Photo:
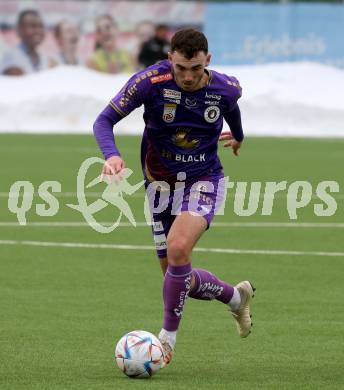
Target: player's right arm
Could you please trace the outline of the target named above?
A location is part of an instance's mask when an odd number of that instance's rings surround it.
[[[118,173],[125,167],[125,163],[121,156],[120,152],[116,145],[113,129],[114,125],[126,116],[132,111],[143,104],[146,97],[148,95],[151,84],[146,77],[143,81],[140,77],[141,72],[133,76],[113,99],[112,98],[107,107],[98,115],[93,127],[94,135],[106,161],[103,168],[103,174],[109,175]]]
[[[116,174],[120,172],[125,166],[124,160],[122,159],[119,151],[116,145],[113,130],[114,125],[123,118],[113,110],[109,104],[98,116],[94,124],[93,129],[95,137],[100,148],[106,161],[103,168],[102,174],[109,175]]]

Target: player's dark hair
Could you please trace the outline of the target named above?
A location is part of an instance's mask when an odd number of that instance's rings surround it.
[[[206,54],[208,54],[208,43],[207,39],[203,33],[198,31],[194,29],[188,28],[189,29],[184,29],[177,32],[173,35],[171,42],[171,52],[177,51],[188,59],[190,59],[197,55],[198,51],[202,51]]]
[[[23,23],[25,17],[29,15],[40,16],[39,12],[37,10],[33,9],[26,9],[28,10],[24,10],[19,13],[17,21],[17,26],[20,27]]]

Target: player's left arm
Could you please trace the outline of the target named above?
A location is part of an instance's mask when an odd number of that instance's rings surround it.
[[[242,126],[241,115],[240,109],[237,102],[232,110],[224,114],[224,118],[229,126],[231,131],[227,132],[223,132],[220,136],[219,141],[228,141],[224,145],[224,147],[231,147],[234,153],[237,157],[239,154],[239,150],[241,146],[244,139],[244,135]]]
[[[226,132],[222,133],[219,139],[221,141],[227,141],[224,145],[224,147],[231,147],[233,151],[234,155],[238,156],[240,148],[244,139],[244,135],[242,126],[241,115],[240,109],[237,102],[242,95],[242,89],[238,80],[234,77],[226,76],[227,92],[227,102],[228,108],[223,115],[225,120],[228,124],[230,128],[230,132]]]

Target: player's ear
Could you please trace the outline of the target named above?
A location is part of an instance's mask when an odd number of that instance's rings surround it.
[[[172,62],[172,53],[170,52],[168,52],[168,59],[171,64]]]
[[[206,66],[208,66],[211,60],[211,54],[207,54],[206,59]]]

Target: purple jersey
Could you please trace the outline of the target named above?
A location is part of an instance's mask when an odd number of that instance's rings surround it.
[[[241,95],[241,88],[237,79],[208,69],[209,79],[207,85],[200,89],[192,92],[185,91],[178,87],[171,72],[171,66],[168,60],[164,60],[134,75],[114,98],[110,102],[111,106],[122,118],[138,107],[144,105],[145,136],[144,157],[141,159],[146,178],[150,181],[157,180],[164,180],[168,182],[174,182],[178,172],[186,172],[187,181],[205,175],[215,175],[221,172],[222,168],[217,152],[218,139],[223,126],[223,120],[237,105],[237,101]]]

